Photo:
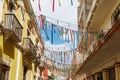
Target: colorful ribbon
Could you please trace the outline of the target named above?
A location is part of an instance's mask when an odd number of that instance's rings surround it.
[[[39,11],[41,11],[40,0],[38,0],[38,5]]]
[[[59,6],[61,6],[61,4],[60,0],[58,0]]]
[[[73,5],[73,0],[71,0],[71,5]]]
[[[54,9],[55,1],[53,0],[52,5],[52,10],[54,13]]]

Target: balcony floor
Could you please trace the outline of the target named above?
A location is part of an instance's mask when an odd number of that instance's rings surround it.
[[[5,36],[12,40],[13,42],[17,43],[21,41],[17,36],[14,31],[9,29],[3,28],[2,29],[2,30]]]
[[[95,30],[96,31],[97,29],[98,31],[101,26],[100,24],[102,24],[110,12],[114,5],[116,1],[117,0],[100,0],[100,1],[97,5],[95,11],[93,12],[93,16],[90,21],[90,23],[88,29],[90,31],[94,31]],[[109,5],[108,6],[108,4],[109,4]]]

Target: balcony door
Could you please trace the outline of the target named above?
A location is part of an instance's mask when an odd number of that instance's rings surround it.
[[[103,77],[102,72],[99,72],[97,75],[97,80],[103,80]]]
[[[109,68],[108,71],[108,80],[115,80],[115,68],[113,67],[111,68]]]

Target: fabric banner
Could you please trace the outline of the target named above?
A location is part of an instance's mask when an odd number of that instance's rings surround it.
[[[59,6],[61,6],[61,4],[60,0],[58,0]]]
[[[42,17],[42,15],[39,16],[40,24],[41,29],[44,29],[44,21]]]
[[[71,42],[73,42],[73,32],[74,31],[70,30]]]
[[[55,0],[53,0],[52,5],[52,11],[54,12]]]
[[[73,5],[73,0],[71,0],[71,5]]]
[[[38,5],[39,11],[41,11],[40,0],[38,0]]]

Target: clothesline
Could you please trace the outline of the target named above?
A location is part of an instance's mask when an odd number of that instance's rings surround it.
[[[55,20],[59,23],[60,22],[70,25],[78,26],[76,21],[76,24],[72,24],[74,23],[64,21],[54,18],[44,15],[43,15],[40,13],[36,11],[35,12],[34,10],[35,14],[38,14],[34,16],[39,17],[41,15],[45,17],[50,19]]]

